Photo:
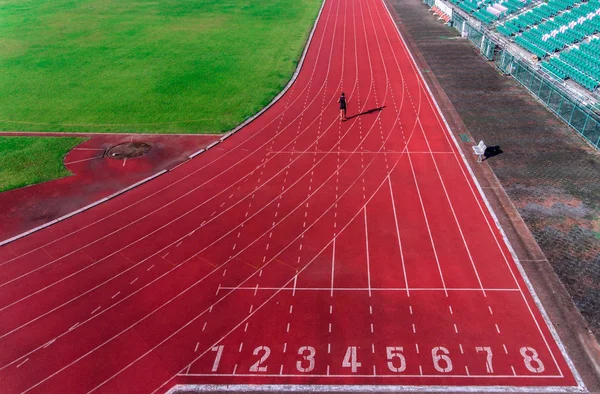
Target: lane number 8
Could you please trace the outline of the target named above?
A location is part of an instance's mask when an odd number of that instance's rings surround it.
[[[527,369],[531,372],[536,373],[542,373],[545,369],[544,365],[540,359],[538,358],[538,354],[536,350],[530,347],[523,347],[519,350],[521,354],[524,359],[524,363]],[[531,364],[535,362],[535,366]]]

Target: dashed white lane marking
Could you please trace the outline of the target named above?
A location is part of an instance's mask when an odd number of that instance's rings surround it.
[[[464,354],[464,350],[463,349],[462,344],[459,344],[459,347],[461,354]]]
[[[44,345],[43,348],[46,348],[52,344],[57,340],[55,339],[53,339],[51,340]]]
[[[495,327],[498,334],[500,334],[500,330],[498,324],[495,324]]]
[[[199,342],[198,341],[195,347],[194,352],[197,352],[199,346]]]
[[[131,285],[136,282],[139,278],[140,277],[136,277],[131,283],[130,281],[130,285]]]
[[[241,342],[239,347],[238,352],[241,353],[243,348],[243,342]]]
[[[101,306],[98,307],[94,310],[91,312],[91,315],[95,314],[97,311],[101,309]]]
[[[118,291],[118,292],[114,294],[111,298],[112,299],[113,299],[119,295],[120,293],[120,291]]]
[[[24,364],[30,359],[28,358],[26,358],[26,359],[17,365],[16,368],[18,368]]]
[[[205,322],[202,329],[202,332],[204,332],[206,328],[207,324],[207,322]]]
[[[78,322],[75,324],[70,328],[69,329],[68,331],[71,331],[77,327],[80,323]]]
[[[505,344],[502,345],[504,350],[505,354],[508,354],[508,352],[507,348]]]

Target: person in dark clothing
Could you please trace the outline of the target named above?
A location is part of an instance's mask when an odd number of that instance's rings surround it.
[[[346,115],[347,101],[344,92],[342,92],[338,102],[340,105],[340,120],[343,121],[347,120]]]

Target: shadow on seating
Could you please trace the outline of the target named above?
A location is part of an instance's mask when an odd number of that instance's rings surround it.
[[[364,115],[373,113],[378,112],[384,109],[387,106],[383,106],[381,107],[380,107],[372,109],[350,116],[349,116],[345,119],[349,120],[356,117]]]
[[[486,148],[484,154],[485,160],[486,160],[493,157],[503,153],[503,152],[500,147],[501,146],[491,146]]]

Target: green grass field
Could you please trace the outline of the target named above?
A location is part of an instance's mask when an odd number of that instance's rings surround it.
[[[283,88],[294,70],[322,0],[143,0],[3,0],[0,6],[0,130],[41,131],[187,133],[214,133],[229,130],[262,108]]]
[[[0,185],[0,192],[70,175],[69,171],[62,165],[63,158],[72,148],[85,140],[85,138],[27,137],[0,137]]]

